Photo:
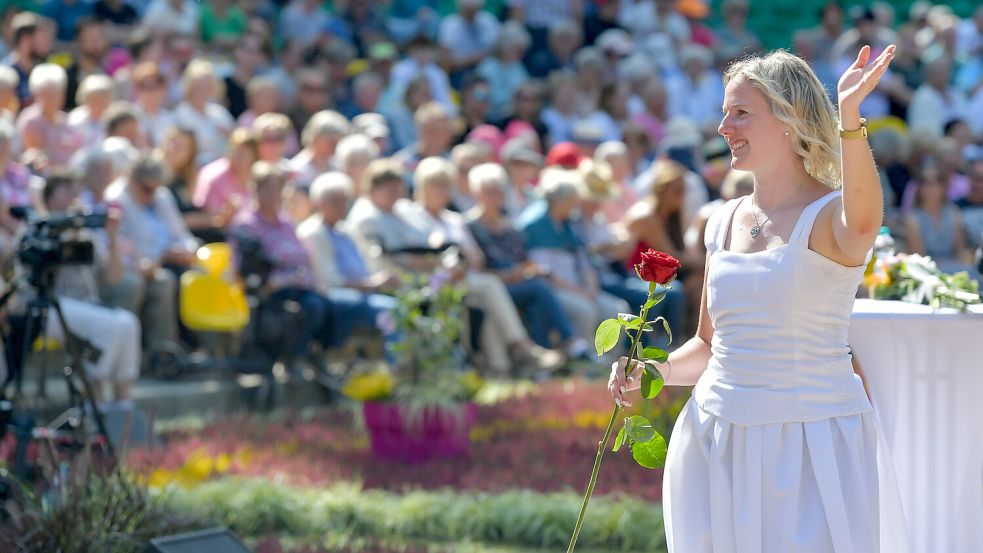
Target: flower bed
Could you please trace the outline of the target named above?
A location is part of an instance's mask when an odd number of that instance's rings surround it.
[[[359,481],[364,488],[400,492],[410,489],[452,489],[494,492],[521,489],[543,492],[564,491],[582,492],[597,447],[598,431],[606,426],[610,410],[610,400],[599,381],[552,381],[480,406],[477,423],[471,432],[471,456],[464,458],[435,460],[418,466],[379,461],[372,456],[366,435],[357,431],[359,420],[350,408],[329,409],[309,415],[296,414],[273,419],[256,416],[241,416],[217,421],[195,429],[178,429],[163,434],[164,446],[131,453],[127,464],[155,487],[174,481],[187,487],[225,475],[256,476],[301,486],[322,486]],[[661,470],[644,470],[624,453],[609,455],[610,466],[599,480],[596,494],[622,493],[650,501],[661,500]],[[675,390],[660,397],[653,412],[645,413],[666,436],[689,391]]]

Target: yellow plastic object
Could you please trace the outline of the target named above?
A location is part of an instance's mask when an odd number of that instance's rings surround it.
[[[198,262],[197,264],[209,274],[215,276],[220,276],[229,268],[232,258],[232,252],[231,247],[226,243],[218,242],[203,245],[197,251],[196,255]]]
[[[241,288],[224,280],[218,276],[196,271],[188,271],[181,276],[180,317],[185,326],[192,330],[220,332],[235,332],[245,327],[249,321],[249,311],[245,296]]]

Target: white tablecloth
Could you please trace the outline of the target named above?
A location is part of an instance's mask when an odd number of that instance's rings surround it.
[[[892,455],[912,540],[913,553],[983,553],[983,309],[976,305],[968,315],[949,310],[934,312],[928,307],[898,302],[857,300],[851,322],[850,343],[866,375],[873,402],[883,426]]]

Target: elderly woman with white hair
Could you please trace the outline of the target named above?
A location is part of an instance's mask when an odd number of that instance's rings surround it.
[[[460,248],[469,267],[464,274],[464,282],[468,288],[467,302],[482,310],[486,318],[480,333],[481,347],[491,368],[498,372],[508,371],[510,361],[522,369],[537,371],[557,369],[566,359],[561,353],[541,347],[531,340],[513,301],[501,278],[491,273],[478,270],[484,266],[484,257],[481,249],[475,241],[463,217],[447,209],[457,178],[457,171],[449,161],[436,157],[427,157],[420,162],[414,174],[414,202],[400,205],[400,214],[412,225],[428,236],[430,246],[437,247],[452,243]]]
[[[15,115],[19,112],[21,105],[20,100],[17,94],[17,90],[20,83],[20,77],[11,66],[0,66],[0,117],[8,118],[13,122]]]
[[[354,185],[354,198],[362,195],[361,185],[362,175],[369,163],[380,155],[379,147],[373,139],[363,134],[351,134],[344,137],[338,142],[335,153],[335,164],[339,170],[350,178]]]
[[[714,68],[712,51],[701,45],[689,44],[680,48],[679,55],[680,73],[674,78],[668,80],[667,85],[670,101],[669,109],[672,116],[682,116],[690,118],[702,128],[718,124],[724,92],[721,75]]]
[[[67,117],[63,110],[67,86],[67,75],[64,69],[55,64],[46,63],[37,65],[31,72],[28,83],[30,91],[36,102],[23,110],[17,120],[17,126],[23,141],[23,161],[39,169],[67,165],[74,153],[83,146],[82,137],[68,125]]]
[[[83,143],[91,144],[101,141],[106,135],[105,126],[102,120],[103,115],[114,99],[114,82],[111,77],[101,74],[93,74],[85,77],[79,85],[75,100],[78,106],[70,112],[67,117],[68,124],[82,137]]]
[[[196,59],[190,62],[182,74],[181,83],[184,99],[174,110],[176,125],[195,130],[199,147],[198,158],[199,165],[204,165],[219,158],[227,152],[228,138],[235,126],[235,121],[227,109],[219,103],[218,99],[224,97],[223,82],[217,77],[213,65],[206,60]]]
[[[540,184],[543,201],[530,205],[517,219],[516,224],[522,235],[531,260],[549,269],[550,280],[559,301],[572,320],[580,337],[592,342],[597,324],[612,314],[631,311],[629,305],[623,300],[602,290],[599,273],[593,265],[584,240],[577,232],[573,217],[580,204],[581,176],[575,171],[552,168],[544,171]]]
[[[301,134],[302,150],[291,159],[288,166],[294,176],[294,183],[298,186],[305,189],[309,188],[315,178],[321,174],[332,169],[336,148],[340,140],[350,132],[351,125],[347,118],[335,111],[329,110],[322,110],[312,115],[305,125]]]

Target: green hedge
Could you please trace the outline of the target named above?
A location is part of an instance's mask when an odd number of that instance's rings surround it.
[[[169,488],[157,498],[175,509],[222,522],[246,538],[273,534],[308,538],[318,543],[338,543],[345,540],[380,540],[386,542],[469,542],[558,550],[566,546],[575,523],[582,498],[572,493],[541,494],[529,491],[512,491],[500,494],[419,491],[402,494],[363,490],[355,486],[337,486],[326,489],[292,488],[265,480],[230,478],[202,485],[192,489]],[[597,550],[658,552],[666,550],[661,506],[633,499],[604,497],[593,500],[578,543],[578,550],[589,551]]]

